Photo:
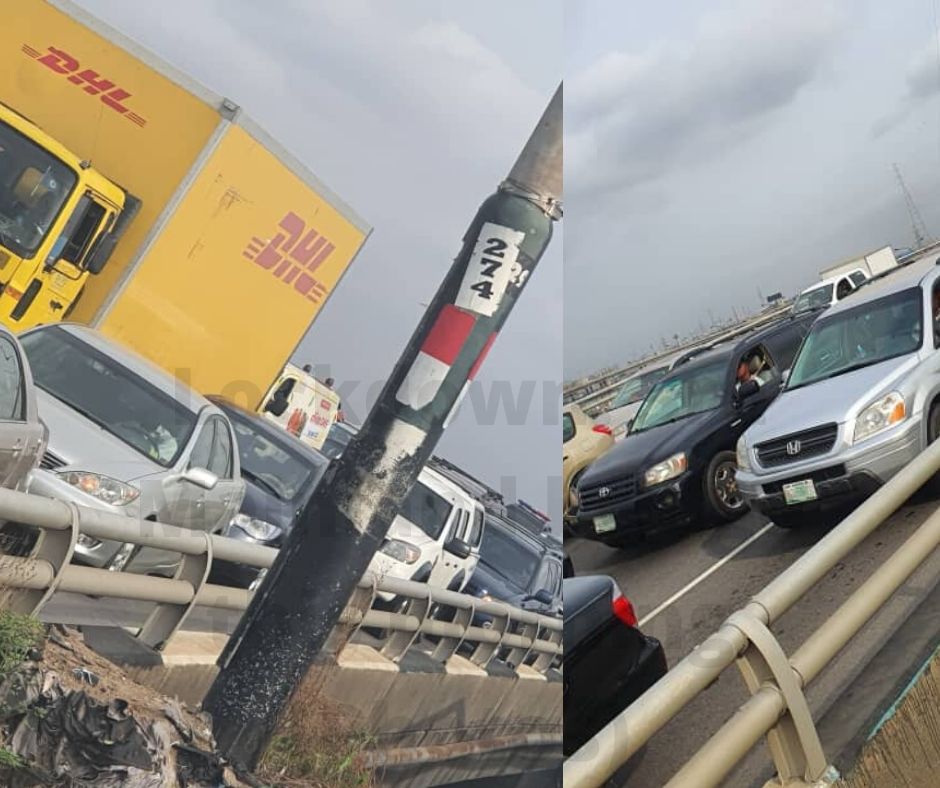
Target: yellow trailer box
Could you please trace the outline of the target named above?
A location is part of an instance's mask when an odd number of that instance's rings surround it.
[[[67,0],[19,0],[6,10],[0,33],[0,101],[22,115],[49,137],[135,198],[135,212],[103,269],[88,279],[68,319],[90,324],[131,347],[204,392],[227,394],[255,408],[287,362],[370,232],[370,228],[309,171],[268,136],[231,101],[208,91]]]

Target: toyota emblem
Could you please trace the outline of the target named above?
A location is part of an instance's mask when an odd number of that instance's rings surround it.
[[[786,447],[787,454],[790,456],[794,456],[799,454],[801,450],[801,444],[799,440],[791,440],[787,442]]]
[[[609,496],[611,492],[611,488],[604,486],[598,489],[598,497],[605,498]]]

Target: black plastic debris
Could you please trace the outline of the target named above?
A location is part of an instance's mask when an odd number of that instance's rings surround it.
[[[226,788],[224,763],[220,757],[215,754],[187,744],[179,743],[173,747],[176,751],[177,773],[177,778],[180,788]]]

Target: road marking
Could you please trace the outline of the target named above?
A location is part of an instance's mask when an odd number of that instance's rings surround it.
[[[774,523],[770,522],[743,542],[730,552],[670,597],[639,621],[637,625],[641,627],[665,610],[727,563],[737,555],[774,527]]]

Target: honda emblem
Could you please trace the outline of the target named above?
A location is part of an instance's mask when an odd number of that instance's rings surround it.
[[[790,456],[794,456],[799,454],[801,450],[801,444],[799,440],[791,440],[787,442],[786,447],[787,454]]]

